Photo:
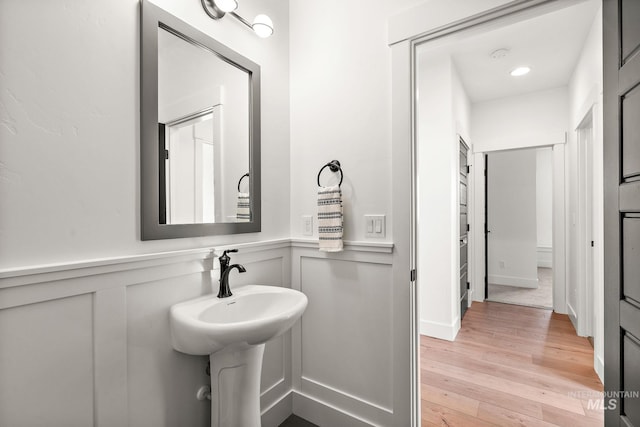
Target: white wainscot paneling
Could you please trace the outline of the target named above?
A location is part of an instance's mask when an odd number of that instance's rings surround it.
[[[388,253],[365,252],[357,249],[338,254],[323,254],[310,249],[294,249],[293,260],[294,289],[298,287],[309,297],[309,304],[302,318],[299,333],[294,330],[294,384],[297,394],[294,398],[294,413],[325,426],[330,420],[341,425],[387,425],[391,418],[393,403],[393,337],[392,332],[393,320],[391,306],[393,288],[392,283],[391,248]]]
[[[210,401],[199,401],[194,398],[196,391],[200,386],[210,384],[206,372],[208,356],[194,356],[183,354],[173,350],[170,339],[169,318],[168,308],[173,304],[200,296],[202,278],[200,274],[192,274],[127,287],[127,361],[129,425],[144,427],[184,425],[205,427],[210,424]]]
[[[91,426],[94,420],[93,377],[92,298],[90,293],[51,301],[18,306],[0,310],[0,425],[13,427],[62,426]]]
[[[218,263],[207,249],[191,250],[4,271],[0,271],[0,426],[96,426],[100,427],[149,426],[208,426],[210,422],[210,401],[196,401],[195,394],[199,386],[211,382],[206,373],[207,356],[189,356],[172,349],[169,328],[169,309],[172,304],[217,291]],[[267,342],[262,372],[261,403],[264,427],[276,427],[292,412],[291,379],[291,333]],[[290,287],[291,255],[289,240],[239,245],[241,252],[233,255],[232,262],[243,264],[247,270],[246,274],[231,273],[231,288],[253,283]]]

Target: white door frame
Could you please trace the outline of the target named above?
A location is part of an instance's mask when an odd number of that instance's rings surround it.
[[[577,288],[577,307],[569,308],[569,314],[578,334],[582,336],[593,336],[594,312],[594,289],[595,267],[593,250],[591,244],[594,239],[594,229],[593,214],[594,210],[593,195],[593,163],[595,132],[595,106],[592,106],[582,118],[579,125],[575,128],[577,143],[578,207],[577,224],[577,252],[578,256],[576,284]]]
[[[553,151],[553,197],[552,206],[553,212],[552,216],[553,242],[553,308],[556,313],[567,314],[566,297],[566,265],[565,255],[566,251],[565,216],[565,192],[566,184],[565,161],[565,149],[566,141],[553,141],[554,135],[550,135],[549,145],[527,146],[514,146],[507,149],[527,149],[547,147],[551,147]],[[486,299],[484,286],[485,268],[484,258],[488,255],[484,253],[485,241],[484,226],[485,220],[484,216],[485,210],[485,188],[483,176],[484,168],[484,155],[506,150],[489,150],[474,152],[474,161],[479,165],[474,172],[476,180],[474,200],[475,204],[472,214],[473,228],[473,262],[474,268],[472,282],[474,301],[482,301]]]
[[[485,0],[466,1],[452,9],[450,0],[430,0],[391,17],[388,23],[388,44],[391,48],[392,169],[393,173],[392,186],[393,202],[391,223],[395,243],[393,255],[393,276],[394,290],[393,307],[395,330],[404,332],[395,335],[394,350],[394,376],[396,380],[394,388],[394,407],[410,409],[411,426],[420,427],[419,357],[418,314],[418,293],[411,273],[416,264],[415,253],[416,208],[415,175],[415,87],[415,73],[416,45],[499,19],[516,21],[523,19],[525,15],[539,15],[541,10],[559,9],[580,2],[580,0]],[[448,13],[433,13],[438,10],[446,10]]]

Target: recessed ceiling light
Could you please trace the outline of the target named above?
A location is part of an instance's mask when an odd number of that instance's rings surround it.
[[[521,66],[523,67],[518,67],[514,69],[510,72],[510,75],[515,77],[522,76],[528,74],[531,70],[530,68],[526,66]]]

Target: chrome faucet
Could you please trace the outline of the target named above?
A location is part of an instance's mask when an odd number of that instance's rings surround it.
[[[241,273],[247,272],[243,265],[238,264],[234,264],[229,267],[230,259],[227,253],[236,253],[239,251],[236,249],[231,250],[225,250],[219,258],[220,266],[220,277],[219,284],[220,282],[219,292],[217,296],[219,298],[224,298],[232,296],[229,285],[229,273],[235,268]]]

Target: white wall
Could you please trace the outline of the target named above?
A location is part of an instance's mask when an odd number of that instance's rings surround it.
[[[239,13],[250,17],[262,11],[271,16],[277,29],[272,38],[262,40],[231,18],[216,23],[206,16],[199,2],[179,2],[159,0],[155,3],[262,66],[262,233],[256,234],[140,242],[139,185],[139,1],[102,2],[77,0],[73,3],[4,1],[0,5],[1,50],[0,55],[0,100],[1,104],[0,151],[3,167],[0,182],[0,269],[190,248],[285,237],[289,234],[289,60],[288,2],[280,0],[243,0]]]
[[[471,103],[460,78],[457,66],[453,60],[451,63],[451,80],[452,100],[454,127],[455,132],[463,138],[468,145],[472,145],[471,134]]]
[[[488,242],[488,263],[489,283],[532,288],[537,288],[536,178],[536,149],[522,149],[490,153],[488,157],[488,227],[490,231]]]
[[[290,2],[291,42],[291,196],[290,232],[294,239],[302,238],[301,215],[317,215],[317,173],[329,160],[336,159],[342,163],[344,173],[343,192],[346,241],[366,241],[364,214],[385,214],[387,222],[385,239],[369,239],[371,243],[392,242],[396,237],[401,238],[393,226],[393,203],[401,194],[390,191],[395,179],[409,168],[392,168],[392,132],[391,51],[387,44],[387,21],[389,16],[423,0],[411,0],[358,2],[297,0]],[[381,381],[371,390],[354,383],[351,376],[336,381],[333,375],[322,376],[327,382],[294,396],[294,410],[313,421],[312,414],[323,413],[323,425],[366,425],[362,420],[381,425],[409,425],[411,401],[409,397],[410,327],[408,281],[395,280],[396,263],[408,279],[409,269],[396,262],[397,257],[407,255],[408,241],[404,240],[392,249],[393,266],[384,290],[388,305],[371,304],[360,318],[377,317],[377,309],[391,310],[392,334],[381,338],[393,352],[390,365],[377,358],[367,361],[366,372],[373,372],[370,367],[380,367],[379,375],[385,378],[391,374],[393,382]],[[294,278],[302,273],[302,288],[324,283],[327,287],[325,297],[341,298],[331,290],[345,291],[351,280],[346,274],[362,273],[359,277],[369,277],[370,271],[380,271],[379,266],[366,261],[360,268],[347,268],[340,262],[304,271],[294,270]],[[339,354],[348,357],[362,353],[369,345],[362,342],[347,342]],[[331,316],[348,319],[351,328],[352,308],[340,304],[330,304]],[[381,290],[374,283],[372,291],[356,286],[351,290],[368,299]],[[326,168],[321,184],[336,182]],[[390,396],[378,409],[376,403],[380,395]],[[309,346],[326,341],[324,337],[318,337],[318,343],[310,342]],[[402,161],[407,165],[411,158],[407,155]],[[344,421],[345,414],[350,414],[348,423]],[[316,230],[310,239],[318,239]],[[408,216],[401,219],[408,226]],[[324,306],[328,300],[317,301]],[[315,272],[321,276],[308,275]]]
[[[593,330],[596,372],[603,379],[604,293],[604,255],[602,243],[604,239],[603,218],[603,176],[602,91],[602,12],[600,9],[595,17],[569,84],[570,129],[567,147],[573,158],[577,158],[577,134],[575,130],[590,108],[594,107],[593,174],[593,209],[593,239],[595,243],[593,251],[594,286],[594,308],[595,320]],[[578,203],[577,196],[577,162],[570,163],[570,191],[572,195],[569,210],[571,219],[576,215]],[[578,277],[577,260],[572,259],[569,265],[569,283],[575,283]],[[579,236],[572,221],[569,229],[571,233],[569,243],[575,251]]]
[[[317,214],[317,174],[322,166],[334,158],[341,162],[344,174],[343,184],[344,236],[346,240],[365,240],[364,214],[384,214],[391,222],[391,159],[390,52],[386,43],[386,21],[390,15],[420,1],[406,0],[390,2],[379,0],[366,3],[333,0],[322,2],[308,1],[291,1],[291,157],[293,161],[291,167],[291,233],[293,237],[302,237],[301,216]],[[324,185],[337,182],[339,174],[334,177],[326,168],[320,181]],[[384,241],[393,241],[392,228],[388,226]]]
[[[536,150],[536,214],[537,236],[537,253],[538,267],[552,268],[553,231],[553,152],[551,148],[540,148]]]
[[[470,145],[470,103],[449,54],[424,51],[419,54],[417,71],[418,81],[417,140],[417,265],[420,272],[418,283],[420,295],[419,312],[421,334],[452,340],[458,331],[460,322],[459,297],[459,174],[459,134]]]
[[[262,133],[263,231],[256,234],[142,242],[140,238],[139,189],[139,59],[140,3],[136,0],[105,2],[81,0],[66,3],[5,1],[0,3],[0,176],[0,335],[5,345],[0,346],[0,425],[83,425],[114,426],[209,425],[209,403],[195,400],[196,387],[209,382],[204,370],[206,358],[186,356],[172,350],[169,342],[168,313],[170,304],[214,291],[217,276],[210,275],[217,261],[197,255],[209,249],[184,254],[178,250],[289,237],[289,64],[288,1],[278,0],[243,0],[240,13],[250,16],[262,11],[271,16],[277,28],[273,37],[262,41],[233,18],[215,22],[206,16],[199,2],[156,1],[159,6],[261,65],[262,77]],[[291,412],[291,340],[284,335],[265,351],[262,387],[263,425],[276,426]],[[248,272],[234,279],[231,287],[258,281],[290,287],[290,253],[288,239],[282,246],[252,254],[247,246],[233,260],[245,264]],[[45,403],[34,405],[32,384],[51,392]],[[50,341],[43,353],[43,338]]]
[[[552,89],[477,103],[472,104],[471,124],[473,131],[474,151],[481,152],[564,143],[568,120],[568,91],[566,87]]]
[[[435,56],[424,54],[418,57],[417,74],[418,78],[417,133],[416,155],[417,175],[417,264],[420,275],[418,282],[421,297],[419,309],[421,334],[452,340],[460,327],[456,320],[459,315],[455,310],[456,292],[453,269],[457,264],[452,242],[458,223],[456,216],[456,200],[453,186],[456,156],[455,156],[452,91],[452,62],[449,55]]]
[[[474,163],[471,132],[471,103],[460,77],[456,64],[453,60],[451,64],[452,71],[451,75],[452,91],[453,116],[455,135],[453,142],[456,152],[453,156],[459,157],[459,137],[462,137],[469,147],[467,154],[467,164],[471,167],[467,176],[467,219],[470,229],[476,227],[473,217],[472,212],[475,201],[474,193],[476,184],[473,173]],[[456,300],[452,302],[459,317],[460,310],[460,291],[459,284],[461,263],[459,246],[460,232],[458,225],[453,234],[453,255],[456,260],[452,267],[452,275],[454,282]],[[473,300],[474,292],[472,272],[475,268],[477,263],[472,254],[475,249],[476,241],[470,231],[467,235],[467,280],[470,284],[468,296],[469,307]],[[456,161],[456,175],[454,180],[456,199],[455,205],[456,219],[460,214],[460,188],[458,175],[460,171],[459,161]]]
[[[568,119],[568,89],[564,87],[471,104],[471,122],[474,156],[476,162],[482,158],[478,154],[503,150],[553,145],[553,198],[558,202],[564,199],[565,183],[564,149]],[[554,208],[552,223],[553,256],[564,259],[564,205]],[[554,265],[554,309],[559,312],[566,312],[564,293],[564,272],[563,265]],[[475,218],[483,218],[484,190],[481,183],[477,182],[475,194],[476,205]],[[484,236],[481,227],[475,227],[473,234],[478,246],[483,246]],[[474,269],[474,277],[476,284],[484,279],[484,270],[480,265]],[[476,248],[474,252],[477,256],[482,255],[482,249]],[[476,292],[481,293],[482,287],[476,286]],[[481,177],[477,169],[475,177]],[[556,289],[561,295],[556,294]]]

